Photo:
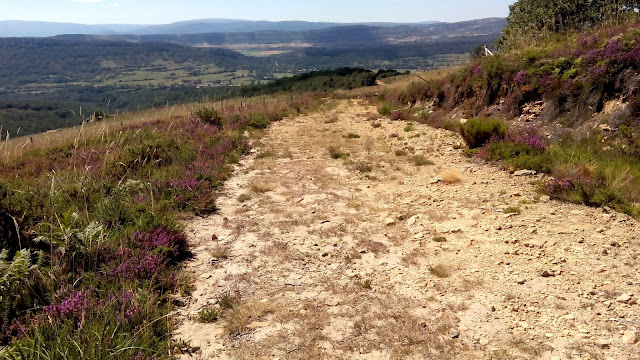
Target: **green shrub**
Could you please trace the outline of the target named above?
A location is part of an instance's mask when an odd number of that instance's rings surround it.
[[[505,160],[505,168],[511,168],[512,170],[523,169],[527,169],[534,170],[540,173],[549,173],[553,168],[555,161],[554,157],[548,152],[535,149],[525,144],[505,141],[496,141],[489,144],[481,151],[485,160]]]
[[[268,127],[270,125],[271,121],[264,113],[250,113],[248,119],[247,126],[257,129],[264,129]]]
[[[472,149],[479,148],[486,144],[490,140],[495,137],[499,138],[503,138],[507,135],[508,129],[508,125],[499,119],[489,118],[475,118],[469,120],[460,127],[460,132],[468,147]]]
[[[199,311],[197,321],[201,323],[212,323],[217,321],[218,319],[219,314],[217,310],[212,308],[206,308]]]
[[[385,102],[380,107],[379,105],[378,110],[379,114],[384,115],[382,116],[387,116],[391,115],[392,111],[391,105],[390,104]]]
[[[214,126],[221,129],[223,125],[223,119],[220,113],[216,110],[212,108],[204,108],[196,111],[196,116],[202,121],[206,123]]]

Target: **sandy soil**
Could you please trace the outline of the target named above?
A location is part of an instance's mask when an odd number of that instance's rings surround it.
[[[196,352],[183,359],[640,359],[640,344],[636,343],[640,330],[640,225],[630,217],[610,211],[552,201],[536,193],[536,183],[544,179],[540,176],[514,176],[490,164],[464,157],[457,134],[420,125],[379,119],[380,127],[371,126],[378,117],[376,110],[362,101],[332,101],[315,113],[276,123],[260,137],[253,136],[256,153],[242,162],[219,197],[219,214],[190,222],[187,227],[196,257],[186,266],[194,274],[195,290],[184,302],[176,338],[188,341]],[[219,319],[209,324],[197,321],[203,308],[219,311]],[[331,159],[329,148],[347,154],[339,159]]]

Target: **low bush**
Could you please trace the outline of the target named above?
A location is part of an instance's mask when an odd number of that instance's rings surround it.
[[[502,139],[507,135],[508,129],[508,125],[499,119],[489,118],[474,118],[467,121],[466,123],[461,125],[460,130],[461,135],[469,148],[473,149],[480,148],[493,139]]]
[[[264,129],[268,127],[270,125],[271,121],[264,113],[250,113],[248,119],[247,126],[257,129]]]
[[[392,109],[390,104],[385,102],[386,103],[384,103],[378,107],[378,112],[379,114],[384,116],[388,116],[392,114]]]
[[[221,129],[223,125],[223,119],[220,113],[216,110],[212,108],[204,108],[196,111],[196,117],[205,123],[209,124]]]

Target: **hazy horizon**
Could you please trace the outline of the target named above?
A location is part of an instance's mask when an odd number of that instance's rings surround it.
[[[0,21],[34,21],[68,23],[88,25],[158,25],[184,21],[212,19],[225,19],[263,21],[299,21],[348,23],[379,22],[412,23],[430,21],[453,22],[492,17],[506,17],[509,11],[508,7],[515,0],[478,1],[468,0],[453,0],[443,3],[439,1],[406,0],[401,7],[390,7],[387,2],[380,0],[364,1],[360,0],[348,2],[333,0],[300,3],[292,0],[275,0],[266,5],[259,0],[246,0],[241,4],[222,1],[191,0],[187,3],[170,0],[24,0],[3,5]]]

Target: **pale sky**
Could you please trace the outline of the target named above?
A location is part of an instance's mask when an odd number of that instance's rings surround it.
[[[224,18],[273,21],[290,20],[341,22],[404,22],[441,21],[450,22],[490,17],[506,17],[508,13],[508,6],[516,0],[404,0],[400,1],[364,0],[181,0],[0,0],[0,20],[29,20],[91,24],[163,24],[185,20],[212,18]]]

